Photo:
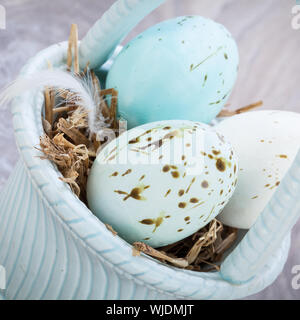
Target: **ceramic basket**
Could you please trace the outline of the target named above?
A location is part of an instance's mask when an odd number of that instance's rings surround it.
[[[260,291],[273,282],[282,270],[287,258],[290,245],[290,232],[300,213],[300,203],[297,198],[300,193],[300,153],[268,205],[255,224],[240,241],[237,246],[227,257],[221,266],[221,272],[212,272],[204,273],[185,270],[165,265],[145,255],[132,257],[132,247],[119,237],[113,235],[71,191],[69,187],[59,179],[60,174],[55,166],[49,161],[40,159],[40,152],[33,147],[39,145],[39,138],[43,131],[41,120],[43,97],[42,92],[29,92],[15,100],[12,109],[14,131],[20,159],[0,196],[0,264],[6,268],[7,286],[5,292],[5,299],[232,299],[245,297]],[[67,43],[59,43],[40,52],[23,68],[21,74],[30,74],[46,68],[49,60],[55,68],[66,63]],[[90,34],[89,39],[82,42],[81,48],[95,40]],[[134,1],[119,1],[118,4],[128,2],[143,3],[149,0],[138,0]],[[104,56],[108,57],[113,45]],[[107,72],[102,68],[102,77]],[[161,1],[152,1],[158,5]],[[98,30],[95,25],[93,31]]]

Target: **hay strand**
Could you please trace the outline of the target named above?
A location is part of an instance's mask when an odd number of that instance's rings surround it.
[[[219,113],[217,117],[227,117],[234,116],[234,115],[243,113],[248,112],[259,107],[263,105],[263,101],[259,100],[261,101],[259,101],[255,103],[250,104],[246,106],[232,111],[225,108]]]

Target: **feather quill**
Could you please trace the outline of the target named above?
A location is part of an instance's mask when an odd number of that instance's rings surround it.
[[[99,108],[100,102],[99,93],[95,87],[92,80],[91,74],[88,70],[84,77],[80,77],[67,71],[57,69],[55,70],[44,70],[40,72],[25,76],[20,76],[3,90],[0,94],[0,108],[6,106],[15,98],[28,91],[35,90],[40,88],[49,87],[54,88],[58,94],[66,93],[70,92],[74,94],[67,94],[66,103],[75,102],[77,106],[82,108],[88,112],[88,121],[90,132],[98,134],[102,129],[108,127],[110,123],[104,122],[107,120],[103,115]]]

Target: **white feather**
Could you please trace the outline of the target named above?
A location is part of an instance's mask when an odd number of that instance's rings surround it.
[[[105,119],[99,109],[99,96],[93,84],[90,72],[87,72],[87,76],[83,78],[79,78],[79,77],[66,71],[55,69],[57,70],[46,70],[24,77],[19,77],[2,91],[0,94],[0,108],[3,107],[9,103],[15,98],[28,91],[35,90],[40,88],[49,87],[54,88],[61,93],[66,91],[70,91],[76,95],[68,98],[68,101],[76,101],[77,105],[84,108],[88,113],[89,130],[92,132],[98,133],[101,129],[109,126],[109,124],[105,123]]]

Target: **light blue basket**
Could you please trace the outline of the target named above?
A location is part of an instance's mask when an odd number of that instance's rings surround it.
[[[287,258],[290,245],[290,233],[300,214],[300,153],[268,205],[255,224],[240,241],[238,245],[221,265],[221,272],[200,273],[181,269],[165,265],[145,255],[133,258],[131,246],[110,232],[71,191],[67,185],[58,179],[61,175],[55,166],[49,161],[39,159],[41,153],[34,147],[39,145],[39,138],[43,131],[41,120],[41,112],[43,104],[43,96],[41,92],[31,92],[16,99],[12,108],[15,136],[20,155],[20,159],[5,188],[0,195],[0,263],[6,268],[7,278],[6,299],[206,299],[232,299],[245,297],[260,291],[272,283],[282,270]],[[22,70],[22,74],[31,74],[46,68],[49,60],[55,68],[62,65],[66,61],[67,43],[60,43],[43,50],[30,60]],[[121,0],[115,5],[114,10],[122,3],[149,4],[149,0]],[[81,46],[83,53],[87,44],[92,43],[85,39]],[[157,5],[163,1],[152,1]],[[111,51],[113,47],[106,52],[106,57]]]

